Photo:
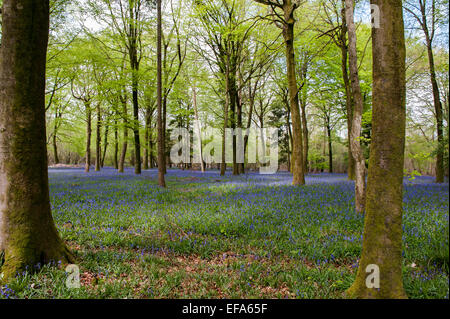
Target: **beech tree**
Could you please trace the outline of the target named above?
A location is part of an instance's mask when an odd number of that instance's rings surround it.
[[[349,137],[349,142],[352,156],[355,163],[355,208],[356,212],[360,213],[364,212],[365,204],[365,175],[366,170],[365,163],[365,158],[363,154],[360,142],[362,114],[363,110],[363,100],[359,81],[357,53],[356,46],[356,30],[353,13],[354,9],[354,0],[345,0],[345,14],[348,31],[348,38],[349,66],[352,97],[353,99],[353,107],[351,127],[351,133]]]
[[[402,0],[372,0],[370,3],[379,7],[379,27],[372,28],[373,78],[373,103],[372,138],[368,173],[366,207],[366,212],[364,226],[362,252],[356,277],[353,284],[347,291],[347,295],[352,298],[405,298],[402,277],[402,214],[403,192],[403,176],[406,106],[405,65],[405,46]],[[372,267],[377,267],[379,271],[379,287],[370,287],[367,283],[368,271],[374,271]]]
[[[85,160],[85,172],[89,172],[91,163],[91,146],[92,124],[92,102],[94,98],[95,91],[93,83],[89,76],[89,72],[90,66],[88,61],[85,65],[78,67],[74,68],[73,73],[77,75],[72,79],[71,86],[71,92],[73,97],[78,100],[82,103],[84,107],[86,126],[86,137]]]
[[[292,163],[293,185],[301,185],[305,184],[303,165],[303,137],[299,104],[294,52],[294,28],[295,22],[294,11],[300,6],[301,0],[284,0],[280,1],[272,0],[254,0],[257,2],[267,5],[271,8],[276,24],[281,27],[286,49],[286,54],[287,76],[289,92],[289,102],[293,128]]]
[[[436,168],[435,172],[436,178],[436,183],[444,183],[444,136],[443,113],[443,109],[440,94],[435,65],[433,48],[434,40],[440,24],[445,23],[443,20],[446,13],[443,9],[448,5],[448,1],[436,0],[431,0],[427,2],[426,0],[412,0],[406,1],[405,8],[418,24],[424,35],[429,67],[429,75],[432,88],[434,108],[435,112],[437,137],[438,143],[436,155]]]
[[[60,260],[64,262],[72,261],[73,257],[59,236],[52,217],[50,208],[47,163],[45,116],[45,79],[46,57],[49,29],[49,0],[4,0],[2,10],[2,37],[0,51],[0,185],[1,193],[0,204],[0,280],[5,281],[12,277],[19,271],[37,264]]]
[[[318,31],[320,33],[319,37],[326,36],[330,38],[333,42],[341,51],[341,63],[342,77],[345,89],[347,129],[348,139],[348,161],[347,172],[349,180],[355,180],[355,164],[350,144],[353,113],[353,103],[348,65],[348,58],[349,52],[347,34],[347,27],[345,11],[343,7],[345,0],[329,0],[327,1],[322,1],[323,13],[322,20],[329,29],[324,31],[319,28]]]
[[[161,4],[161,0],[157,0],[157,130],[158,150],[157,154],[158,172],[158,183],[160,187],[166,187],[165,180],[165,161],[164,132],[163,122],[162,105],[162,42],[162,19]]]

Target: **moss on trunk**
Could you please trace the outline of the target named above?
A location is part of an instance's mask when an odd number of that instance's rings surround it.
[[[284,14],[283,33],[286,49],[287,79],[288,79],[289,97],[290,112],[292,117],[293,138],[292,153],[292,163],[293,185],[301,185],[305,184],[305,181],[303,167],[303,138],[298,96],[298,90],[295,67],[294,46],[294,23],[295,25],[294,12],[296,5],[289,0],[284,2],[283,8]]]
[[[373,50],[373,128],[367,187],[366,210],[363,238],[362,253],[355,282],[347,291],[347,296],[353,298],[406,298],[402,280],[402,219],[403,173],[405,137],[405,52],[404,29],[402,11],[402,0],[371,0],[372,4],[378,5],[380,12],[380,28],[372,28]],[[370,288],[366,286],[367,273],[365,268],[372,263],[379,267],[380,288]]]
[[[0,187],[2,191],[0,195],[0,250],[3,256],[3,264],[0,269],[2,281],[6,281],[17,273],[27,268],[33,269],[34,264],[55,261],[72,262],[73,258],[59,236],[52,217],[50,207],[48,182],[45,117],[45,77],[46,55],[49,27],[49,2],[32,0],[6,0],[3,7],[2,44],[0,51]]]

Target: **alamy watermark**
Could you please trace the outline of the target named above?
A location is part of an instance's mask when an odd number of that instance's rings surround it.
[[[378,5],[372,4],[370,5],[371,13],[371,24],[372,28],[380,28],[380,10]]]
[[[368,274],[366,278],[366,287],[370,289],[375,288],[377,289],[380,288],[380,273],[379,266],[375,264],[370,264],[368,265],[367,265],[365,270]]]
[[[235,156],[235,163],[245,163],[253,164],[258,163],[261,165],[259,169],[260,174],[273,174],[277,172],[278,168],[278,129],[273,127],[244,129],[238,128],[234,129],[228,128],[225,129],[225,154],[223,154],[223,130],[216,128],[207,127],[200,132],[194,129],[193,138],[193,146],[191,150],[191,137],[189,131],[185,128],[176,128],[172,130],[170,137],[171,141],[175,142],[170,151],[170,159],[173,164],[186,163],[195,163],[199,164],[203,160],[204,163],[210,164],[214,163],[218,164],[225,160],[225,163],[233,163],[233,156]],[[235,154],[233,154],[233,140],[235,140]]]
[[[66,282],[66,287],[69,288],[80,288],[80,271],[78,266],[74,264],[70,264],[66,266],[65,270],[68,276],[67,275]]]

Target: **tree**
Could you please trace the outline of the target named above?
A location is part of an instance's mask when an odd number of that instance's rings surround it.
[[[281,28],[286,48],[286,59],[289,96],[290,113],[291,113],[293,131],[292,160],[293,185],[303,185],[305,182],[303,167],[303,138],[298,96],[298,89],[296,76],[294,50],[294,29],[295,21],[294,12],[300,5],[301,1],[287,0],[278,1],[270,0],[254,0],[257,2],[270,6],[277,22],[277,25]],[[281,10],[281,13],[276,12]]]
[[[158,183],[160,187],[166,187],[165,180],[165,157],[164,141],[164,135],[162,107],[162,49],[161,45],[162,37],[162,19],[161,4],[161,0],[157,0],[157,110],[158,152]]]
[[[72,96],[83,104],[85,113],[86,127],[86,139],[85,162],[85,172],[89,172],[90,168],[91,160],[91,146],[92,124],[92,109],[91,104],[93,100],[95,90],[91,79],[90,78],[91,64],[90,66],[91,61],[87,60],[84,65],[79,65],[78,67],[74,67],[73,73],[77,74],[72,80],[71,84],[71,88]]]
[[[46,57],[49,29],[49,1],[19,0],[5,0],[2,9],[2,41],[0,49],[0,121],[0,172],[1,185],[0,208],[0,254],[1,280],[6,281],[28,266],[60,260],[66,262],[72,261],[73,257],[58,234],[51,213],[48,182],[45,119],[45,77]]]
[[[163,135],[162,142],[165,155],[166,153],[166,141],[167,111],[168,97],[181,71],[186,56],[187,50],[186,42],[182,47],[180,29],[180,21],[181,7],[179,7],[175,13],[173,3],[174,2],[170,1],[172,22],[172,27],[167,36],[161,31],[162,50],[162,116]],[[172,40],[175,33],[175,45],[176,49],[172,56],[170,55]],[[166,158],[164,155],[164,173],[166,173]],[[188,37],[184,40],[187,42]]]
[[[336,111],[336,107],[340,105],[339,96],[337,96],[336,91],[332,88],[322,88],[317,85],[317,89],[313,90],[314,94],[313,103],[318,112],[311,115],[317,116],[324,125],[325,133],[327,141],[328,159],[328,171],[333,174],[333,150],[332,146],[333,138],[333,132],[340,121],[341,117],[336,115],[340,114]],[[326,76],[326,74],[322,74],[322,76]],[[324,147],[324,153],[325,151],[325,145]]]
[[[372,136],[367,186],[366,211],[363,236],[362,252],[355,281],[347,291],[348,296],[354,298],[405,298],[402,279],[402,212],[403,190],[403,175],[406,107],[405,92],[405,45],[402,6],[402,0],[372,0],[371,4],[379,6],[379,28],[372,28],[373,76],[373,105]],[[367,273],[369,265],[379,268],[379,287],[368,288],[367,282]]]
[[[363,108],[363,101],[359,82],[358,67],[356,44],[356,29],[353,14],[354,9],[353,0],[345,0],[345,14],[348,31],[348,38],[349,66],[352,97],[354,102],[353,105],[351,132],[349,140],[351,151],[355,164],[355,211],[363,214],[365,206],[365,173],[366,169],[365,164],[365,158],[363,154],[360,142],[361,130],[361,124]]]
[[[233,130],[242,126],[242,105],[239,92],[242,88],[239,84],[239,68],[244,58],[244,53],[245,45],[249,40],[251,32],[257,21],[246,16],[247,3],[245,1],[231,0],[195,0],[195,6],[196,12],[202,27],[198,33],[198,38],[201,46],[196,45],[196,51],[203,56],[210,66],[219,82],[221,87],[219,93],[221,97],[225,94],[223,110],[222,149],[221,175],[225,174],[226,166],[225,159],[226,129],[230,125]],[[241,171],[237,162],[237,135],[233,133],[232,140],[232,171],[233,175],[238,175]],[[203,43],[207,46],[202,47]]]
[[[139,130],[140,129],[139,114],[139,73],[143,49],[142,42],[142,38],[145,16],[145,6],[147,2],[142,0],[120,0],[116,1],[108,0],[100,1],[89,1],[88,4],[91,11],[96,13],[93,17],[100,22],[105,23],[111,27],[117,37],[116,39],[126,51],[131,73],[131,95],[133,120],[130,124],[133,132],[134,142],[135,174],[141,174],[141,150]]]
[[[195,121],[194,126],[195,124],[195,131],[199,139],[197,152],[198,152],[200,160],[200,164],[201,172],[205,172],[205,164],[203,160],[202,146],[201,133],[201,128],[199,119],[199,115],[197,103],[197,91],[195,78],[190,81],[190,83],[192,91],[192,100],[194,109]]]
[[[425,0],[406,1],[405,10],[410,13],[420,26],[424,34],[429,66],[429,74],[432,87],[434,107],[435,110],[436,124],[438,143],[436,159],[436,183],[444,183],[444,145],[443,122],[443,111],[435,68],[433,49],[433,41],[435,38],[437,28],[444,18],[445,12],[442,7],[448,7],[448,1],[436,0],[431,0],[431,4]]]
[[[349,180],[355,180],[355,164],[352,153],[350,144],[351,134],[351,129],[353,114],[353,103],[350,80],[348,72],[348,52],[347,29],[345,11],[339,4],[344,4],[344,0],[334,0],[330,1],[323,1],[322,3],[324,14],[323,20],[325,24],[332,28],[330,30],[324,31],[319,30],[320,34],[319,37],[327,35],[341,51],[341,61],[342,77],[345,89],[346,105],[345,112],[346,110],[348,141],[348,163],[347,172]]]

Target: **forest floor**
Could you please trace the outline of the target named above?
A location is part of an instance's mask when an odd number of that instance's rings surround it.
[[[311,174],[306,177],[306,187],[291,187],[291,175],[282,172],[272,175],[247,174],[242,176],[219,176],[217,171],[199,172],[193,171],[169,170],[166,178],[168,189],[160,189],[156,183],[157,170],[147,170],[137,177],[130,168],[123,174],[118,174],[114,169],[106,168],[99,172],[84,173],[83,169],[54,168],[49,170],[52,211],[58,230],[76,257],[81,277],[81,288],[67,288],[65,267],[57,262],[52,266],[35,265],[37,272],[24,272],[6,286],[0,287],[0,298],[341,298],[354,279],[361,249],[363,217],[353,211],[353,183],[347,180],[346,175],[334,174]],[[405,178],[403,235],[404,241],[404,285],[409,298],[449,298],[448,258],[449,254],[449,184],[433,184],[433,177],[416,177],[413,181]]]

